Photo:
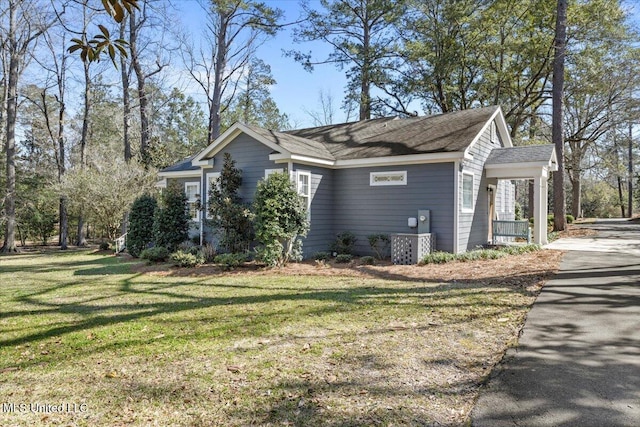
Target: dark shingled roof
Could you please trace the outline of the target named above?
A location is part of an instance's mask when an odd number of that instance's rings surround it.
[[[494,148],[491,152],[485,164],[488,165],[509,164],[516,163],[548,163],[552,158],[555,147],[551,144],[544,145],[535,145],[512,147],[498,148]]]
[[[347,123],[279,132],[251,125],[245,125],[250,130],[264,139],[282,147],[284,151],[297,155],[308,156],[329,161],[359,159],[380,157],[464,151],[472,142],[499,107],[488,107],[427,116],[400,119],[393,117],[380,118]],[[199,170],[199,166],[192,166],[191,161],[195,155],[162,170],[159,172],[181,172]]]
[[[319,141],[298,136],[293,134],[264,129],[257,126],[249,125],[245,125],[250,129],[265,138],[275,143],[283,148],[290,153],[301,154],[327,160],[333,160],[335,159],[325,146]]]
[[[458,152],[466,149],[498,108],[495,106],[428,116],[402,119],[394,118],[385,118],[368,120],[343,124],[288,131],[285,134],[319,142],[337,160],[445,152]],[[294,142],[294,146],[288,147],[288,151],[297,154],[313,155]]]
[[[184,159],[179,162],[160,170],[160,172],[180,172],[196,170],[200,170],[200,166],[192,166],[191,161],[196,155],[192,156]]]

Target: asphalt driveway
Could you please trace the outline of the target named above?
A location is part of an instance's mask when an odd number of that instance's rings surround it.
[[[483,391],[472,413],[472,426],[640,426],[640,225],[622,221],[611,220],[589,225],[600,233],[595,237],[562,239],[551,244],[550,248],[566,250],[559,272],[543,289],[528,317],[517,348],[510,351]]]

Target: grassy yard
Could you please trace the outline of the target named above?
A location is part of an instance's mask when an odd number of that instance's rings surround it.
[[[501,277],[449,280],[420,280],[393,274],[386,278],[357,275],[289,275],[277,271],[270,273],[181,274],[140,272],[137,262],[85,251],[64,253],[28,254],[0,258],[0,418],[0,425],[306,425],[457,425],[466,423],[478,389],[508,346],[514,344],[525,316],[539,289],[536,285],[549,270],[519,275],[516,281]],[[65,405],[61,414],[39,405]],[[539,255],[529,254],[513,264],[519,265]]]

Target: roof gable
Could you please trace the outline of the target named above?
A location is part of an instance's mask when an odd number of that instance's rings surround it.
[[[272,160],[280,161],[303,161],[309,163],[315,163],[325,166],[345,167],[384,160],[420,162],[427,161],[446,161],[454,157],[458,158],[466,155],[469,149],[494,120],[506,146],[511,146],[509,135],[500,108],[496,106],[419,117],[403,118],[389,117],[332,125],[280,132],[266,129],[256,126],[236,123],[211,144],[191,159],[191,165],[182,162],[166,169],[183,168],[179,170],[191,170],[208,164],[208,160],[212,158],[239,135],[244,133],[273,150]]]

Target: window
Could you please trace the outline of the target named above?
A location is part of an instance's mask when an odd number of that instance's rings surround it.
[[[297,171],[296,186],[298,193],[304,201],[307,208],[308,215],[308,219],[310,219],[311,192],[311,173],[306,171]]]
[[[403,185],[407,185],[407,171],[391,171],[387,172],[370,172],[370,186],[382,186]]]
[[[285,169],[279,168],[275,169],[265,169],[264,179],[266,180],[271,174],[278,173],[283,173]]]
[[[474,181],[474,175],[467,173],[463,173],[462,180],[462,211],[473,211],[473,203]]]
[[[188,211],[192,221],[199,221],[199,203],[200,195],[200,183],[185,183],[185,192],[187,199],[187,203]]]
[[[209,204],[210,191],[216,183],[216,180],[220,177],[220,173],[219,172],[216,172],[212,173],[207,173],[206,176],[206,189],[205,198],[206,202],[205,206],[206,212],[206,217],[211,220],[211,217],[208,210]]]

